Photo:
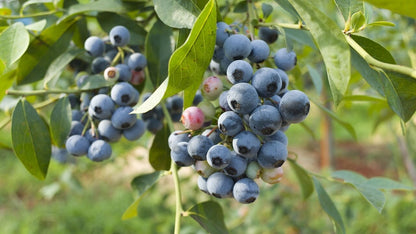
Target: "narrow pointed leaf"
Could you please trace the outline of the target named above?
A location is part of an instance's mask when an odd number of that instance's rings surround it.
[[[288,159],[288,160],[296,175],[300,184],[302,192],[303,198],[306,199],[313,193],[314,189],[314,187],[312,179],[309,175],[306,170],[297,164],[297,162],[291,159]]]
[[[158,131],[153,140],[152,146],[151,147],[149,151],[149,161],[152,167],[156,170],[168,170],[170,169],[171,159],[170,154],[170,150],[167,143],[169,135],[170,135],[169,129],[166,125],[161,129],[163,130]]]
[[[53,141],[59,148],[64,148],[67,137],[70,131],[72,118],[71,115],[71,108],[69,99],[66,95],[65,97],[59,99],[52,110],[50,118],[51,134]]]
[[[350,63],[344,61],[350,61],[350,54],[349,47],[338,25],[330,18],[316,7],[313,2],[306,0],[289,0],[289,1],[297,11],[307,26],[309,27],[311,34],[315,41],[322,55],[327,71],[331,92],[334,99],[335,105],[338,105],[347,89],[350,78]]]
[[[149,75],[154,87],[158,87],[167,76],[168,74],[168,65],[171,54],[172,55],[174,48],[174,44],[172,39],[173,33],[172,29],[164,24],[158,20],[154,24],[147,35],[145,45],[145,50]]]
[[[30,39],[29,35],[22,22],[17,22],[10,26],[4,31],[0,35],[0,57],[6,64],[6,66],[9,66],[15,62],[24,54],[27,49],[29,45]]]
[[[153,0],[154,7],[157,14],[162,21],[167,25],[173,28],[191,28],[196,20],[201,10],[195,2],[187,0]]]
[[[367,24],[367,26],[383,26],[392,27],[396,26],[393,22],[383,21],[377,21]]]
[[[377,189],[372,187],[367,186],[364,184],[357,184],[359,185],[354,185],[364,198],[372,205],[376,208],[379,213],[381,213],[381,212],[384,207],[386,199],[385,198],[384,193]]]
[[[184,90],[190,95],[184,95],[184,106],[185,108],[191,105],[196,90],[201,84],[205,70],[208,66],[213,54],[215,44],[216,22],[216,11],[215,0],[210,0],[198,17],[185,43],[173,53],[170,59],[169,64],[168,78],[164,80],[154,93],[141,105],[135,109],[135,113],[143,113],[148,111],[155,107],[162,99],[173,95]]]
[[[225,225],[223,212],[221,206],[217,202],[211,201],[207,201],[195,205],[186,212],[189,212],[191,217],[196,221],[209,233],[224,234],[229,233]]]
[[[36,177],[41,180],[45,179],[48,169],[51,153],[51,141],[48,127],[43,120],[38,114],[36,110],[32,107],[30,103],[25,100],[20,100],[13,111],[12,120],[12,129],[11,127],[13,149],[16,155],[29,172]]]
[[[337,229],[337,232],[346,233],[345,231],[345,227],[341,216],[338,210],[332,200],[319,181],[314,177],[313,176],[313,180],[320,204],[323,209],[329,216],[334,222]]]

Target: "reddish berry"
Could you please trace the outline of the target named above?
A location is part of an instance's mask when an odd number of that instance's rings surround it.
[[[223,90],[223,85],[222,80],[215,76],[210,76],[212,77],[208,77],[203,81],[202,86],[202,90],[201,90],[204,97],[209,100],[214,100],[218,98],[222,92]]]
[[[205,120],[203,111],[199,108],[194,106],[191,106],[184,110],[182,114],[181,121],[185,127],[185,128],[189,129],[194,130],[200,129],[203,125]]]
[[[144,70],[137,71],[133,70],[132,71],[132,76],[130,82],[131,84],[135,85],[139,85],[143,83],[145,79],[145,74]]]

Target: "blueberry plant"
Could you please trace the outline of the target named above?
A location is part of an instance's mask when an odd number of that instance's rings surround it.
[[[298,178],[304,199],[316,191],[321,206],[333,222],[336,232],[345,233],[346,228],[336,206],[319,181],[323,179],[352,185],[376,208],[381,212],[385,201],[383,190],[399,189],[410,190],[414,188],[386,178],[365,178],[351,171],[336,171],[327,177],[306,170],[296,159],[301,156],[287,150],[288,139],[285,133],[294,123],[308,128],[304,122],[312,108],[316,108],[340,123],[354,136],[354,129],[319,101],[306,93],[314,93],[298,80],[305,79],[314,84],[318,93],[326,85],[329,95],[328,101],[337,106],[348,98],[370,101],[375,99],[386,103],[386,109],[400,118],[404,129],[416,110],[416,69],[412,66],[399,65],[388,50],[368,36],[365,32],[395,26],[389,21],[373,21],[371,11],[380,7],[404,15],[414,22],[416,3],[411,1],[339,0],[328,1],[288,0],[263,1],[259,0],[226,1],[204,0],[155,0],[151,1],[101,0],[95,1],[52,0],[48,1],[16,1],[18,7],[5,4],[0,10],[0,100],[9,104],[0,127],[6,129],[10,128],[13,151],[30,174],[41,180],[46,177],[51,156],[63,151],[82,160],[82,155],[96,163],[116,157],[111,147],[123,138],[134,143],[147,131],[154,135],[148,160],[155,172],[139,175],[133,179],[132,186],[140,192],[138,197],[123,215],[123,220],[137,216],[137,208],[145,193],[164,176],[172,176],[176,201],[174,233],[179,233],[182,217],[193,217],[206,231],[214,233],[227,233],[222,210],[216,199],[234,199],[241,205],[254,202],[260,197],[261,183],[275,184],[280,182],[284,173],[282,165],[288,164]],[[184,167],[193,167],[198,188],[214,198],[183,208],[179,170]],[[297,55],[303,46],[314,52],[317,61],[326,69],[321,73],[311,65],[304,68]],[[356,97],[351,95],[351,72],[358,72],[371,91]],[[323,13],[322,8],[329,3],[334,10],[331,14]],[[277,10],[284,15],[274,14]]]

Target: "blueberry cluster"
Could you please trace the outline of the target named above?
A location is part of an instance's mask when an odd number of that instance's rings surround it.
[[[265,67],[260,65],[269,57],[270,49],[268,44],[273,42],[278,37],[272,35],[275,39],[262,35],[266,40],[250,40],[245,34],[233,33],[232,27],[220,21],[217,25],[217,34],[215,51],[211,64],[212,71],[218,75],[225,75],[230,88],[225,90],[220,78],[214,76],[206,78],[201,85],[201,93],[209,102],[218,99],[220,110],[213,119],[210,126],[204,128],[208,111],[204,110],[201,106],[188,108],[183,113],[182,118],[185,128],[192,130],[190,135],[187,131],[176,131],[171,134],[168,141],[171,152],[171,158],[179,166],[191,166],[198,172],[198,187],[204,192],[218,198],[232,197],[241,203],[251,203],[257,199],[259,192],[259,187],[256,180],[260,179],[269,184],[278,183],[283,175],[282,166],[288,156],[287,146],[288,142],[285,132],[291,124],[298,123],[304,120],[308,116],[310,104],[308,97],[301,91],[288,89],[289,79],[286,73],[296,65],[296,53],[285,48],[279,50],[274,54],[273,59],[277,68]]]
[[[76,103],[78,101],[77,97],[71,96],[75,100],[75,104],[73,104],[71,129],[65,145],[68,152],[75,156],[81,156],[85,155],[93,161],[102,161],[111,157],[112,151],[110,143],[119,141],[123,135],[128,140],[133,141],[138,139],[145,133],[145,124],[143,120],[137,118],[136,114],[131,114],[134,105],[138,103],[140,97],[139,91],[133,86],[142,82],[144,77],[143,69],[146,67],[147,63],[145,56],[139,52],[135,52],[130,49],[128,54],[123,51],[129,42],[130,38],[130,33],[128,29],[123,26],[116,26],[110,31],[108,40],[93,36],[85,40],[84,47],[86,51],[92,58],[90,73],[86,72],[81,72],[77,74],[76,81],[78,87],[81,89],[93,74],[102,74],[106,80],[112,81],[110,86],[96,90],[81,93],[79,107]],[[126,59],[117,59],[126,55]]]

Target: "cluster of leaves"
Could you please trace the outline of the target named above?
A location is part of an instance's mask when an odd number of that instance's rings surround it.
[[[334,4],[344,21],[343,27],[317,7],[325,1],[312,2],[305,0],[275,0],[272,4],[254,0],[217,2],[213,0],[156,0],[152,1],[103,0],[81,3],[75,0],[28,1],[21,5],[19,15],[12,15],[12,10],[5,8],[0,10],[0,100],[5,94],[36,97],[19,99],[13,109],[11,119],[13,151],[30,172],[41,180],[46,176],[51,154],[51,145],[62,146],[70,127],[70,104],[67,96],[61,97],[62,93],[75,93],[107,86],[100,77],[81,89],[73,88],[73,76],[65,74],[74,59],[88,60],[82,53],[83,42],[90,34],[91,21],[97,22],[104,32],[116,25],[123,25],[130,30],[132,45],[144,50],[148,63],[149,87],[156,87],[152,95],[142,104],[134,109],[137,114],[149,111],[168,97],[181,92],[184,98],[184,108],[189,107],[206,71],[214,50],[216,22],[222,20],[231,21],[230,12],[245,14],[244,23],[250,26],[250,30],[263,26],[276,27],[285,37],[287,47],[292,49],[295,43],[310,47],[321,54],[326,76],[333,102],[337,105],[346,99],[353,67],[378,94],[377,98],[386,101],[392,110],[405,122],[410,120],[416,109],[416,70],[409,67],[398,65],[389,51],[370,38],[357,34],[372,26],[393,26],[388,22],[382,21],[370,22],[364,2],[357,0],[334,0]],[[149,161],[156,172],[139,176],[132,181],[132,185],[138,192],[138,197],[122,217],[129,218],[137,215],[137,207],[146,192],[168,171],[172,172],[177,185],[177,168],[170,162],[167,138],[173,129],[168,120],[163,130],[157,133],[150,148]],[[355,188],[380,212],[385,202],[382,190],[397,189],[413,189],[387,179],[367,179],[351,172],[334,172],[330,179],[339,178]],[[333,220],[338,231],[345,233],[343,221],[332,200],[319,181],[318,177],[305,170],[293,160],[289,162],[298,177],[305,199],[316,191],[321,205]],[[178,199],[177,204],[177,221],[182,214],[193,218],[211,233],[226,233],[221,207],[213,201],[199,203],[185,211],[181,206],[179,186],[176,186]],[[416,3],[401,0],[393,2],[381,1],[368,1],[376,6],[415,18]],[[289,20],[287,23],[269,19],[274,5],[286,10]],[[321,104],[316,102],[317,106],[343,125],[354,135],[354,130]],[[54,104],[48,119],[36,110]],[[320,83],[316,70],[309,67],[310,74],[316,84]],[[17,19],[28,18],[36,21],[25,25]],[[257,17],[257,11],[261,6],[263,17]],[[42,9],[33,13],[33,9]],[[373,98],[369,95],[366,100]]]

